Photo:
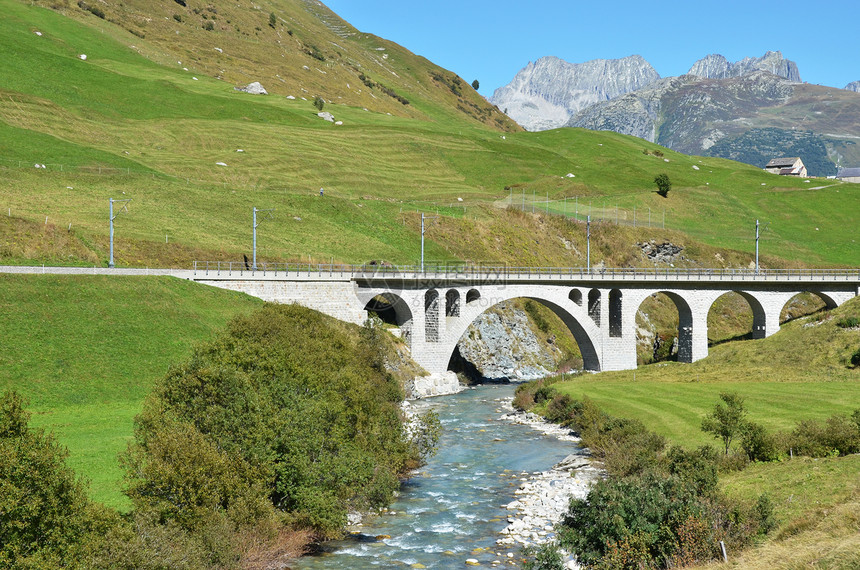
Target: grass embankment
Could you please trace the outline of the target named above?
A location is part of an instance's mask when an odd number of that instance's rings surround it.
[[[60,442],[70,449],[70,466],[91,481],[92,498],[111,507],[128,508],[128,504],[120,491],[121,472],[116,457],[131,438],[133,420],[155,380],[165,375],[169,365],[187,358],[195,344],[208,339],[235,315],[247,313],[262,305],[260,299],[170,278],[147,278],[83,276],[25,276],[1,275],[0,280],[0,391],[14,389],[29,399],[34,424],[55,432]]]
[[[762,239],[762,253],[815,265],[853,265],[859,259],[852,214],[860,208],[860,186],[776,178],[752,167],[720,159],[684,156],[632,137],[573,129],[534,133],[497,131],[458,109],[474,109],[448,88],[431,77],[439,69],[401,49],[381,64],[372,37],[330,38],[350,54],[327,53],[325,75],[313,69],[323,64],[306,54],[311,29],[322,37],[332,31],[295,2],[286,2],[297,35],[281,45],[268,25],[256,31],[233,6],[218,6],[218,28],[209,33],[160,15],[151,30],[153,44],[124,30],[138,29],[144,4],[108,10],[108,22],[69,6],[73,19],[49,10],[6,0],[0,27],[0,166],[4,171],[0,211],[34,225],[22,235],[4,228],[3,258],[16,263],[106,263],[107,198],[133,198],[129,212],[117,220],[117,261],[123,265],[187,264],[196,256],[238,259],[250,249],[251,209],[276,208],[275,216],[258,228],[258,253],[265,258],[360,262],[378,258],[408,264],[418,260],[418,218],[400,215],[418,209],[445,215],[428,234],[427,255],[436,259],[490,260],[531,265],[583,264],[582,238],[576,240],[579,256],[522,239],[510,224],[518,221],[490,206],[538,198],[556,200],[544,211],[585,215],[600,217],[631,221],[634,207],[640,226],[652,212],[653,221],[687,234],[679,239],[752,253],[755,219],[772,222]],[[288,77],[300,69],[291,85],[308,93],[343,90],[347,72],[355,76],[355,101],[345,94],[327,105],[344,124],[337,127],[318,118],[310,100],[247,95],[205,72],[218,56],[213,41],[226,53],[216,65],[227,76],[241,68],[240,59],[225,55],[246,45],[223,22],[235,16],[235,25],[256,36],[251,43],[273,47],[260,65],[276,64]],[[402,92],[415,101],[401,117],[364,104],[368,89],[358,79],[359,69],[345,62],[359,55],[406,78]],[[74,234],[86,252],[38,249],[44,220]],[[592,260],[613,265],[630,256],[613,254],[610,240],[605,248],[593,243]],[[666,199],[655,194],[654,175],[667,172],[674,186]],[[696,259],[704,266],[723,265],[715,250]],[[636,235],[653,237],[664,232],[643,230]],[[306,72],[294,55],[312,64]],[[478,245],[477,237],[500,246]]]
[[[832,311],[801,318],[784,325],[779,333],[764,340],[732,342],[712,347],[709,358],[691,365],[670,363],[651,365],[636,370],[579,377],[552,386],[576,399],[586,396],[613,416],[641,420],[646,427],[676,444],[691,448],[716,442],[701,430],[701,419],[710,412],[722,392],[735,392],[744,397],[750,420],[762,425],[770,432],[789,432],[802,420],[823,420],[835,414],[849,415],[860,406],[860,369],[850,367],[850,356],[860,349],[860,331],[837,326],[837,322],[860,315],[860,299],[855,299]],[[855,567],[860,540],[857,508],[860,495],[860,456],[836,458],[799,458],[749,465],[745,470],[721,475],[721,489],[730,496],[751,501],[765,491],[772,499],[779,527],[765,543],[740,555],[730,552],[734,566],[743,568],[794,567],[820,563],[835,568]]]

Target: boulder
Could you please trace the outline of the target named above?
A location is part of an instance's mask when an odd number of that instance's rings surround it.
[[[268,94],[264,87],[258,82],[253,82],[248,85],[243,87],[234,87],[235,90],[243,92],[257,95],[261,94],[266,96]]]

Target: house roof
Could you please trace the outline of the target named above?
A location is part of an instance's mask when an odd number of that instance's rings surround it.
[[[773,168],[792,167],[797,161],[801,161],[800,157],[784,157],[782,158],[774,158],[767,164],[765,168]]]
[[[840,168],[837,173],[836,178],[860,177],[860,168]]]

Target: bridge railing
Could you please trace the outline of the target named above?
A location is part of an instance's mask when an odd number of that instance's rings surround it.
[[[417,266],[370,263],[361,265],[322,263],[258,263],[256,268],[244,262],[216,261],[193,261],[193,270],[195,274],[226,276],[251,274],[276,277],[280,275],[288,275],[359,279],[387,279],[504,280],[640,280],[729,281],[733,280],[792,281],[860,281],[860,269],[758,269],[706,268],[622,268],[522,267],[498,265],[445,264]]]

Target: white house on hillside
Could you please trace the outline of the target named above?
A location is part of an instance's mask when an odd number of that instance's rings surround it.
[[[782,175],[790,176],[807,177],[807,170],[800,157],[787,157],[785,158],[777,158],[773,159],[765,166],[764,170],[771,173]]]
[[[860,168],[840,168],[836,175],[836,179],[846,182],[860,183]]]

